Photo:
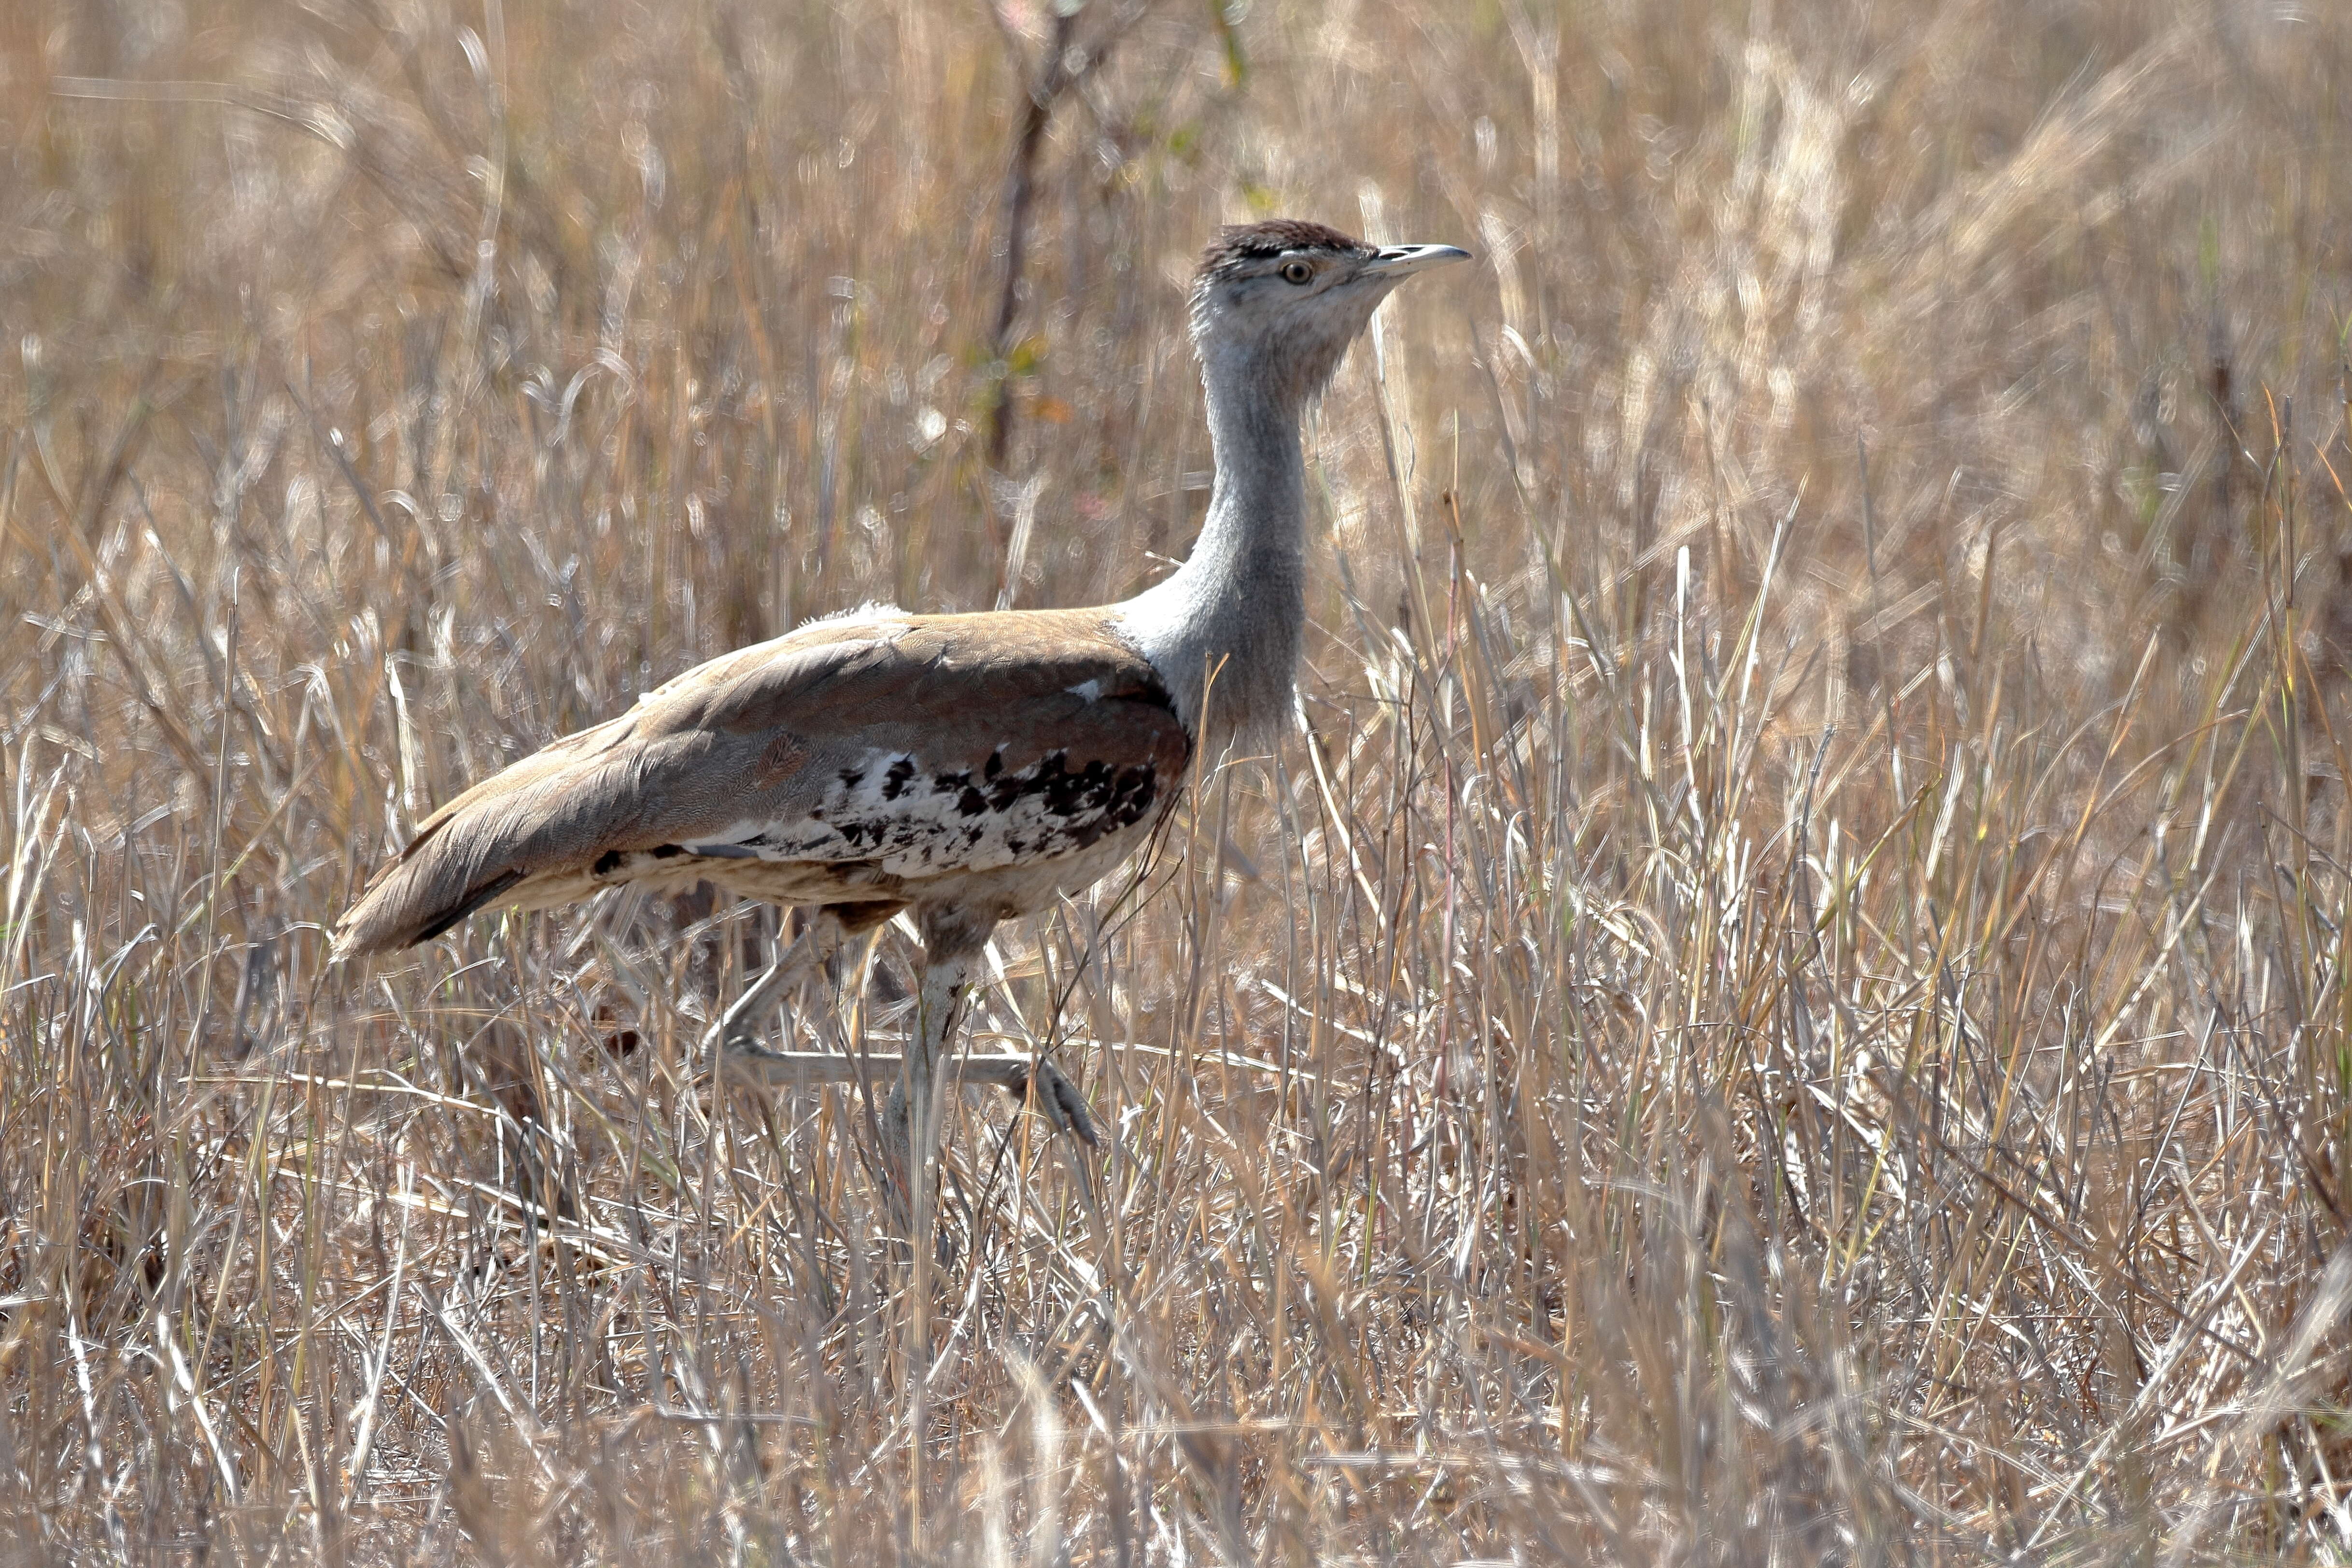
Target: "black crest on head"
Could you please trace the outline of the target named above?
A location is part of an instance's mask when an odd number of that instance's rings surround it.
[[[1313,221],[1278,219],[1221,228],[1204,251],[1199,267],[1202,279],[1213,279],[1244,261],[1304,248],[1326,248],[1357,256],[1370,256],[1374,247],[1335,228]]]

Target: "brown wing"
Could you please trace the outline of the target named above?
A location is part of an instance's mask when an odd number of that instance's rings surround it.
[[[886,897],[939,878],[1073,853],[1163,808],[1180,785],[1192,748],[1150,663],[1110,633],[1103,610],[925,616],[867,615],[819,623],[686,671],[615,720],[565,738],[472,788],[435,814],[336,926],[336,952],[358,955],[428,940],[484,906],[564,901],[609,883],[717,865],[738,885],[791,888],[794,868],[824,868],[833,879],[863,880]]]

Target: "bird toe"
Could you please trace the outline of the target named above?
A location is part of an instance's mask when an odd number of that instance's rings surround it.
[[[1091,1149],[1099,1149],[1098,1136],[1087,1104],[1074,1084],[1052,1064],[1039,1059],[1032,1068],[1036,1103],[1057,1131],[1071,1132]],[[1012,1091],[1025,1098],[1029,1084],[1013,1087]]]

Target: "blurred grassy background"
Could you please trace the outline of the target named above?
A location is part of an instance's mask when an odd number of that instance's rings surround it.
[[[2352,1553],[2344,1173],[2352,1167],[2352,840],[2341,733],[2352,626],[2346,337],[2352,313],[2352,13],[2284,0],[1373,0],[1039,4],[570,0],[29,0],[0,14],[0,1514],[24,1561],[2190,1561]],[[870,597],[926,608],[1093,602],[1133,592],[1184,551],[1207,494],[1181,284],[1213,225],[1281,212],[1479,255],[1390,305],[1312,426],[1315,583],[1302,735],[1208,782],[1139,906],[1118,886],[1003,935],[977,1027],[1078,1077],[1118,1142],[1082,1170],[986,1097],[961,1112],[929,1426],[906,1429],[907,1304],[854,1099],[714,1095],[688,1047],[776,934],[771,912],[633,900],[476,924],[402,962],[326,970],[322,922],[435,802],[698,659]],[[845,1047],[900,1031],[904,949],[886,936],[859,983],[802,998],[792,1027]],[[1054,79],[1020,223],[1008,184],[1032,83]]]

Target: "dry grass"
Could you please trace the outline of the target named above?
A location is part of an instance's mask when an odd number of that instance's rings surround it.
[[[1535,0],[1159,0],[1054,117],[1038,162],[1028,281],[1005,362],[990,360],[1015,87],[1005,38],[976,4],[517,0],[26,0],[0,13],[0,1510],[25,1560],[964,1562],[2332,1560],[2352,1552],[2345,1173],[2352,1169],[2346,321],[2352,318],[2352,14],[2324,0],[1673,0],[1545,8]],[[696,659],[870,595],[928,607],[1092,601],[1133,590],[1189,541],[1206,466],[1178,279],[1210,224],[1270,209],[1481,252],[1399,299],[1320,412],[1307,737],[1204,781],[1146,900],[1100,894],[1003,936],[979,1027],[1064,1062],[1118,1137],[1086,1176],[993,1097],[964,1106],[929,1424],[906,1430],[907,1301],[855,1098],[714,1096],[688,1047],[775,934],[772,913],[632,901],[476,924],[403,962],[326,970],[321,922],[434,801]],[[802,999],[803,1037],[883,1042],[905,1022],[892,936],[862,986]],[[1002,476],[982,462],[1000,384],[1013,414]]]

